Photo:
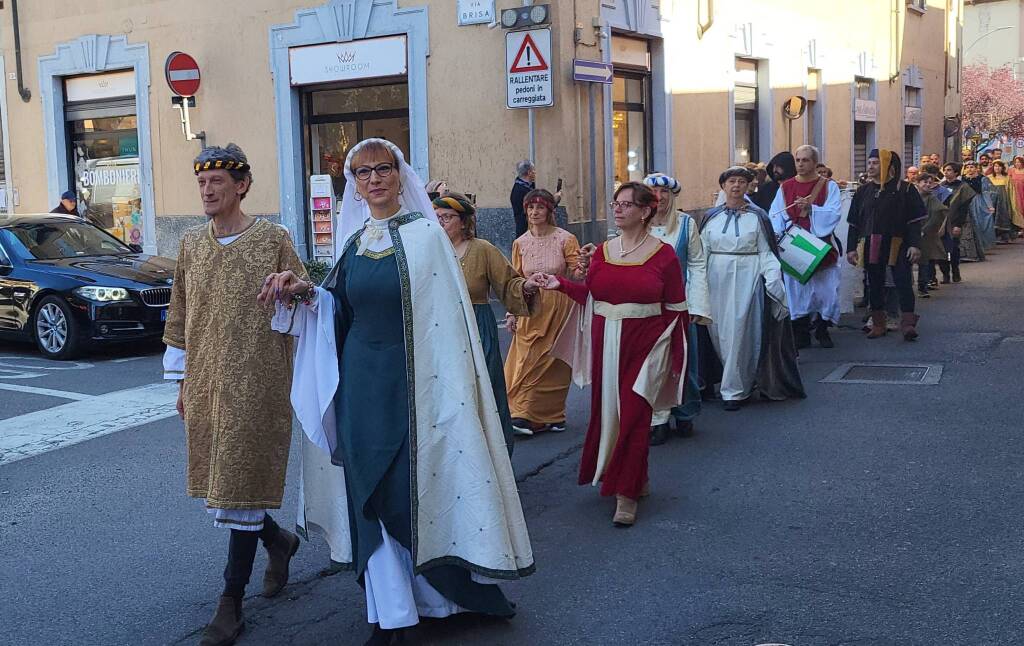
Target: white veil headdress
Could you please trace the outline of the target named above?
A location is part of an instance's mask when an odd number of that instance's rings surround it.
[[[335,239],[335,258],[339,259],[349,238],[364,227],[371,215],[369,207],[364,199],[356,199],[356,179],[351,164],[357,153],[367,144],[372,142],[382,144],[390,150],[396,161],[400,175],[401,191],[399,197],[400,205],[410,212],[419,213],[430,220],[438,222],[431,202],[424,188],[424,184],[412,167],[407,163],[399,147],[390,141],[379,138],[369,138],[358,143],[347,154],[344,166],[344,172],[346,183],[342,200],[338,229],[338,234]]]

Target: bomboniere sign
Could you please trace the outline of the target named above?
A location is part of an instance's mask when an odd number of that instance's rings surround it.
[[[402,76],[407,73],[406,35],[387,37],[294,48],[289,49],[290,67],[290,81],[293,86],[381,77]]]

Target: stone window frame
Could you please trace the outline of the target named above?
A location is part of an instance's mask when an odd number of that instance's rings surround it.
[[[68,146],[63,85],[64,77],[119,71],[133,70],[135,77],[135,99],[139,148],[140,186],[143,220],[143,249],[146,254],[157,254],[157,246],[152,148],[150,140],[151,127],[150,104],[150,60],[148,42],[129,44],[127,37],[92,34],[81,36],[73,40],[57,44],[53,54],[41,55],[38,60],[40,99],[42,105],[48,204],[56,204],[63,192],[69,188],[64,185],[70,175],[67,151]]]

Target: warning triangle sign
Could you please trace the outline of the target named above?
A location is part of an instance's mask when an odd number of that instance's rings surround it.
[[[541,54],[539,49],[533,39],[531,34],[527,33],[508,73],[515,73],[545,71],[549,69],[548,65]]]

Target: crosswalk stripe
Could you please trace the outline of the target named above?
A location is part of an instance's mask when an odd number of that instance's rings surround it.
[[[0,390],[4,390],[29,394],[33,394],[82,401],[94,398],[94,396],[76,392],[58,390],[13,384],[0,383]]]
[[[108,393],[0,421],[0,465],[6,464],[48,451],[72,445],[100,436],[125,430],[176,415],[177,384],[161,382],[140,387]]]

